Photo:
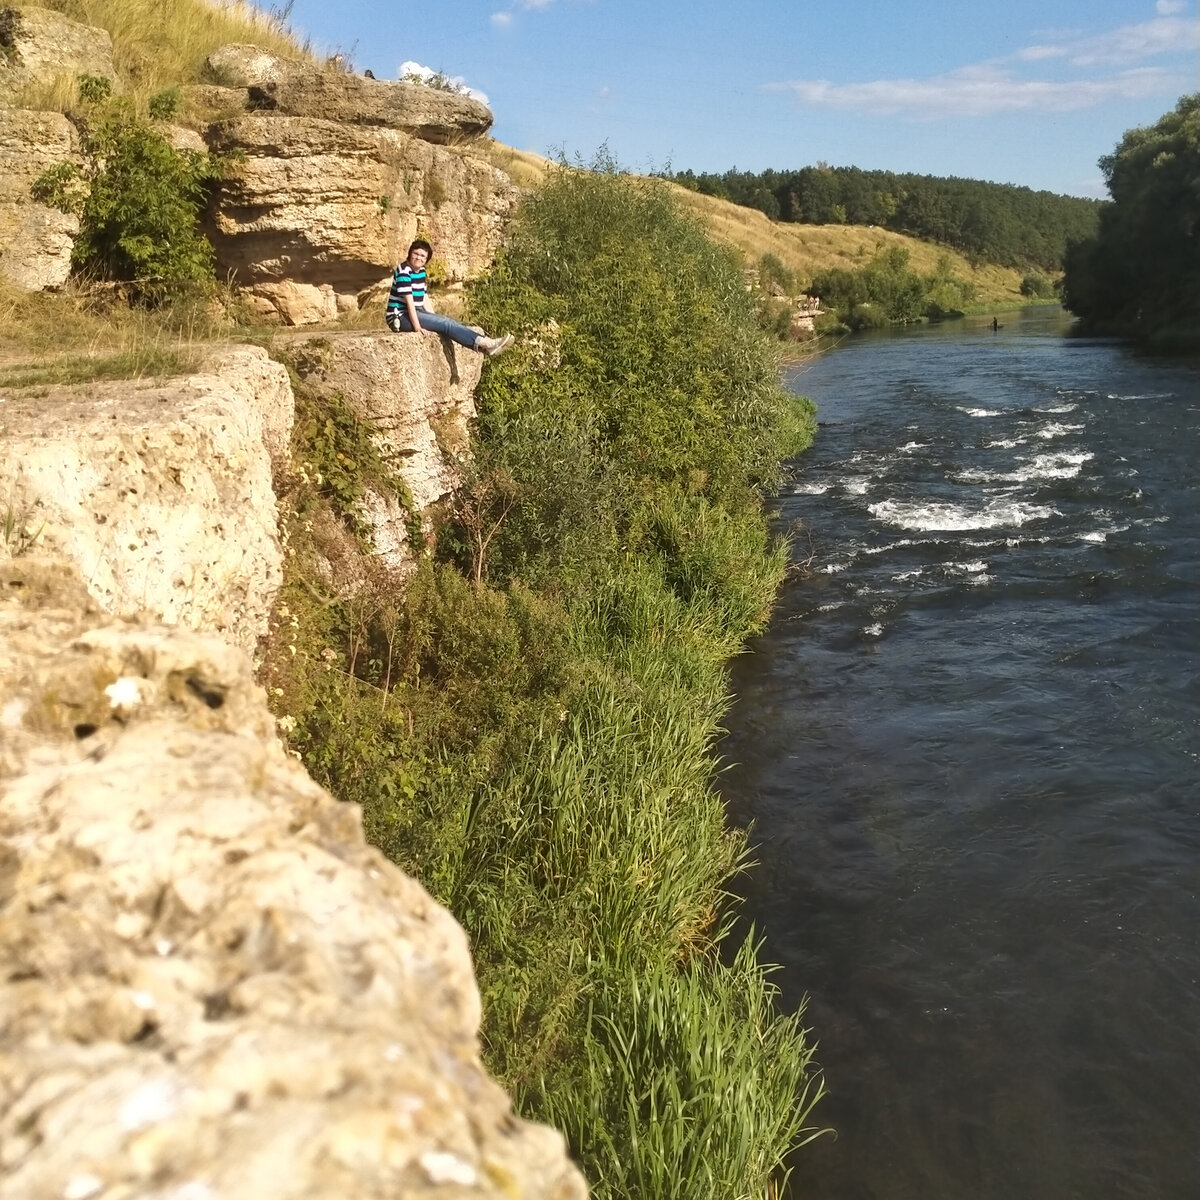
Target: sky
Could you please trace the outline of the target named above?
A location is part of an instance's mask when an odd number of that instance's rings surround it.
[[[477,0],[294,0],[289,23],[322,53],[342,52],[359,71],[369,68],[381,80],[413,70],[440,71],[486,98],[495,115],[494,138],[519,149],[589,161],[601,147],[630,170],[758,171],[818,164],[985,179],[1080,196],[1106,195],[1097,160],[1112,151],[1126,129],[1151,124],[1199,85],[1197,0],[1000,0],[986,4],[880,0]]]

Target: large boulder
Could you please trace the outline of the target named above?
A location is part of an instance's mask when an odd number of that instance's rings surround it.
[[[248,650],[263,636],[281,577],[282,558],[272,486],[272,454],[285,455],[294,403],[285,369],[256,347],[230,349],[199,374],[164,382],[103,382],[0,392],[0,504],[9,515],[10,534],[0,546],[0,558],[33,549],[74,563],[96,605],[113,614],[148,612],[161,622],[220,632]]]
[[[480,1003],[465,935],[446,911],[362,839],[358,807],[336,803],[281,748],[248,658],[216,637],[101,616],[69,565],[27,557],[0,563],[0,1013],[0,1199],[134,1197],[252,1200],[443,1198],[583,1200],[586,1188],[555,1132],[517,1119],[505,1094],[482,1070],[478,1037]]]
[[[419,230],[430,238],[450,283],[475,276],[490,264],[518,195],[505,173],[476,158],[434,145],[394,129],[264,113],[253,113],[211,126],[206,136],[211,150],[237,157],[236,165],[215,191],[210,232],[222,273],[232,273],[238,283],[289,324],[330,317],[391,271]],[[283,283],[303,285],[316,291],[279,290]]]
[[[401,130],[429,142],[443,144],[481,135],[490,128],[494,117],[486,105],[466,94],[409,82],[382,81],[297,60],[279,57],[254,46],[231,43],[211,53],[206,61],[209,74],[220,82],[248,88],[250,107],[271,110],[285,116],[316,117],[351,124],[379,125]]]
[[[50,83],[60,76],[75,78],[83,74],[106,78],[115,85],[117,78],[113,62],[111,38],[105,30],[81,24],[56,11],[35,7],[10,8],[0,9],[0,99],[30,85]]]
[[[72,247],[79,228],[79,218],[32,200],[31,185],[48,169],[66,162],[80,162],[78,133],[62,113],[10,109],[0,112],[0,275],[26,290],[36,291],[63,284],[70,271]]]

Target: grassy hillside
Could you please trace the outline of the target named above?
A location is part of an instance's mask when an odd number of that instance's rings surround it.
[[[685,208],[701,220],[713,236],[740,249],[750,263],[757,263],[765,253],[776,255],[802,282],[829,268],[859,269],[878,253],[897,246],[909,250],[911,268],[921,274],[932,274],[941,258],[948,259],[953,274],[972,283],[976,289],[974,307],[983,309],[1019,305],[1026,302],[1020,291],[1021,272],[987,263],[973,268],[967,259],[953,250],[876,227],[844,225],[807,225],[772,222],[762,213],[718,198],[702,195],[671,184]]]
[[[56,10],[81,23],[105,29],[112,37],[115,67],[125,91],[138,101],[172,85],[200,82],[205,58],[212,51],[225,43],[250,43],[287,56],[312,57],[309,44],[290,31],[285,22],[238,0],[220,3],[203,0],[83,0],[37,0],[36,4],[18,0],[8,6],[19,9],[38,7]],[[30,90],[21,100],[29,108],[65,109],[75,101],[74,80],[65,78],[53,86]]]
[[[838,224],[808,225],[773,222],[761,212],[664,182],[686,210],[699,219],[714,238],[739,250],[753,266],[767,253],[776,256],[803,284],[820,272],[833,268],[857,269],[881,252],[896,246],[908,250],[910,267],[919,274],[933,274],[941,259],[947,259],[953,274],[975,286],[974,308],[983,310],[1021,305],[1027,302],[1020,292],[1021,272],[988,263],[974,268],[964,256],[947,248],[877,227]],[[493,164],[508,172],[519,186],[532,187],[543,181],[552,163],[535,154],[492,143],[487,153]]]

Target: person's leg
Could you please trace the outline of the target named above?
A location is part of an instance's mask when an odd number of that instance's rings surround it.
[[[440,335],[447,336],[460,345],[473,350],[477,348],[477,342],[481,335],[476,331],[451,318],[439,313],[421,311],[418,316],[423,329],[432,330]],[[404,314],[403,325],[411,330],[406,314]]]

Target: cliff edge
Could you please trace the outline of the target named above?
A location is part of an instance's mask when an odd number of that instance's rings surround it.
[[[0,569],[0,1053],[0,1197],[246,1197],[496,1196],[573,1200],[587,1191],[557,1132],[518,1120],[479,1062],[480,1003],[465,935],[450,915],[363,839],[357,807],[336,802],[281,748],[249,655],[277,586],[279,543],[269,471],[281,466],[292,410],[286,376],[258,349],[224,350],[201,375],[168,384],[92,384],[87,396],[0,392],[0,508],[8,495]],[[448,370],[436,339],[361,338],[360,354],[416,356],[409,370],[435,381]],[[241,547],[254,527],[262,550],[179,595],[171,583],[186,562],[222,563],[220,546]],[[350,342],[329,360],[344,374],[354,350]],[[395,415],[390,430],[420,427],[421,417]]]

